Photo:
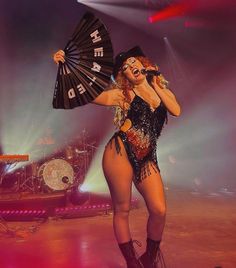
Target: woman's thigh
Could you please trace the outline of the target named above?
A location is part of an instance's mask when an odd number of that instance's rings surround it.
[[[113,202],[113,205],[117,206],[120,205],[124,205],[129,206],[131,198],[131,194],[133,174],[133,169],[128,159],[123,143],[119,137],[118,139],[120,146],[120,153],[117,153],[114,139],[106,146],[103,157],[103,169],[105,177],[107,181]]]
[[[135,185],[137,189],[143,197],[149,211],[150,212],[158,214],[165,214],[166,204],[164,189],[164,188],[161,176],[157,168],[153,169],[155,168],[149,163],[148,162],[151,173],[150,175],[149,175],[143,180],[139,183]]]

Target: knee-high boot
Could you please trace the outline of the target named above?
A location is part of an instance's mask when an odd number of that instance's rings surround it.
[[[137,259],[135,250],[133,245],[133,241],[131,239],[130,241],[125,243],[119,244],[119,247],[125,259],[127,264],[127,268],[143,268],[143,266],[139,260]]]
[[[141,256],[139,260],[140,260],[144,267],[145,268],[166,268],[166,267],[163,256],[160,250],[160,242],[162,241],[156,241],[149,238],[147,238],[147,241],[146,252]]]

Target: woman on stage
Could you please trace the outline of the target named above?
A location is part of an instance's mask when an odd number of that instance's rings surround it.
[[[146,76],[148,70],[157,70],[157,67],[150,62],[139,47],[134,47],[128,51],[120,53],[116,58],[113,73],[115,83],[112,83],[109,89],[101,93],[93,102],[96,104],[108,106],[115,106],[117,111],[115,117],[115,122],[119,129],[112,137],[105,148],[103,159],[103,171],[109,187],[113,204],[114,213],[113,224],[115,235],[121,251],[127,263],[128,268],[144,267],[147,268],[155,268],[161,263],[160,244],[165,223],[166,207],[165,197],[162,180],[156,154],[156,150],[157,140],[160,135],[165,122],[167,122],[167,112],[176,117],[180,115],[180,107],[174,95],[167,87],[167,82],[162,75],[152,76]],[[149,214],[147,225],[147,243],[146,250],[142,256],[138,259],[135,252],[129,226],[129,216],[131,197],[131,187],[133,181],[145,201]],[[64,52],[61,50],[54,54],[54,60],[57,64],[59,61],[64,62]]]

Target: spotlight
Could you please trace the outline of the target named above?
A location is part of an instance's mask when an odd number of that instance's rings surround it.
[[[70,199],[71,203],[74,205],[82,205],[89,201],[90,195],[90,194],[91,193],[87,192],[80,191],[76,185],[75,187],[73,187],[71,192]]]
[[[157,12],[150,17],[149,16],[149,21],[151,20],[152,23],[155,22],[166,20],[173,18],[174,18],[185,15],[187,11],[191,10],[190,9],[190,5],[186,3],[176,3],[161,10]]]

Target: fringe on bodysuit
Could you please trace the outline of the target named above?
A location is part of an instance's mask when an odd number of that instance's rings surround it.
[[[138,160],[133,151],[132,152],[132,147],[127,138],[126,134],[121,131],[117,131],[112,137],[108,143],[112,148],[112,142],[114,139],[115,145],[116,153],[122,155],[121,150],[121,146],[119,141],[119,137],[123,143],[129,160],[133,168],[134,174],[135,183],[139,183],[147,177],[151,175],[151,173],[150,166],[157,174],[157,171],[161,172],[160,171],[157,160],[156,153],[156,148],[154,148],[149,152],[147,156],[145,156],[142,160]]]

